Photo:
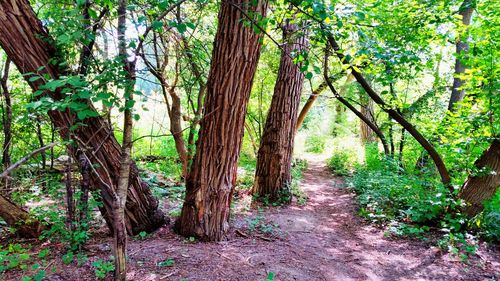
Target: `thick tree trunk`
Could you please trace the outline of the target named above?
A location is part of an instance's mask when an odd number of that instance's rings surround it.
[[[197,146],[190,173],[186,182],[186,195],[181,214],[177,222],[177,231],[184,236],[195,236],[203,240],[219,241],[223,239],[228,229],[230,206],[236,179],[237,165],[244,128],[244,120],[254,75],[257,66],[260,50],[260,35],[255,33],[251,27],[245,27],[244,22],[249,13],[253,14],[265,15],[267,3],[262,1],[252,2],[244,0],[222,0],[218,18],[219,22],[215,39],[204,107],[204,115],[202,119]]]
[[[478,170],[478,175],[471,175],[464,184],[460,192],[458,197],[464,200],[467,204],[464,210],[467,215],[474,216],[483,210],[483,202],[493,197],[497,191],[500,184],[500,140],[497,138],[475,163]]]
[[[24,210],[0,194],[0,217],[4,219],[7,225],[16,229],[16,232],[19,236],[29,238],[38,238],[38,237],[43,229],[43,225],[35,219],[30,217],[29,213]]]
[[[291,199],[291,164],[297,116],[304,80],[304,75],[300,70],[298,65],[294,64],[291,57],[292,52],[300,53],[307,50],[308,41],[305,35],[298,36],[297,31],[298,29],[296,25],[288,24],[283,27],[284,39],[287,43],[282,46],[280,65],[272,99],[258,153],[255,178],[252,193],[261,199],[268,198],[271,203],[281,201],[287,204]]]
[[[50,42],[50,38],[42,24],[36,17],[28,1],[20,0],[0,1],[0,44],[21,73],[35,73],[47,75],[55,80],[65,73],[58,70],[52,61],[57,60],[56,51]],[[101,211],[109,226],[113,226],[112,197],[113,189],[117,184],[117,177],[119,173],[121,148],[116,140],[108,123],[101,117],[84,119],[84,125],[71,132],[78,149],[69,148],[74,158],[79,160],[79,154],[84,153],[92,165],[91,182],[92,189],[100,189],[104,206]],[[140,179],[136,166],[131,163],[130,185],[126,210],[126,225],[128,233],[136,234],[142,231],[152,232],[165,223],[165,218],[163,214],[158,208],[158,202],[153,196],[147,184]],[[75,119],[73,113],[66,111],[49,111],[49,115],[55,127],[63,138],[68,135],[69,127]],[[30,75],[25,76],[33,90],[38,90],[43,83],[43,79],[29,81]],[[56,91],[44,93],[56,100],[61,98],[60,92]],[[89,104],[90,109],[94,107]]]
[[[465,95],[465,90],[461,88],[465,82],[465,81],[456,76],[465,73],[466,67],[460,60],[460,56],[468,52],[469,48],[467,41],[458,37],[456,45],[456,52],[455,73],[453,83],[451,96],[449,101],[448,110],[453,112],[455,103],[462,101]],[[472,14],[474,9],[473,0],[464,0],[459,12],[462,17],[462,25],[466,26],[470,25]]]

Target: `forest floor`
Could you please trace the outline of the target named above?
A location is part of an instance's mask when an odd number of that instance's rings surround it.
[[[309,164],[303,175],[301,187],[309,198],[303,206],[295,202],[289,207],[274,207],[250,210],[233,218],[233,226],[228,241],[213,243],[203,243],[181,237],[173,233],[170,225],[143,239],[130,239],[128,249],[128,280],[153,280],[307,280],[500,280],[500,258],[499,253],[481,246],[477,255],[463,262],[436,247],[434,242],[413,239],[385,237],[384,230],[371,225],[358,216],[354,196],[343,184],[342,178],[335,177],[328,170],[323,160],[316,155],[307,157]],[[55,264],[57,271],[47,274],[46,280],[96,280],[91,262],[100,259],[107,259],[110,255],[111,238],[94,236],[86,247],[89,260],[79,267],[75,264],[65,265],[57,258]],[[55,257],[60,253],[52,253]]]

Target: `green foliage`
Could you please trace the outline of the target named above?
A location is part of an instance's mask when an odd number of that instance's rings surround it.
[[[477,229],[480,235],[484,238],[494,243],[500,242],[500,192],[498,189],[495,196],[491,199],[484,203],[485,207],[483,211],[477,216],[472,220],[472,228]]]
[[[293,197],[297,198],[297,204],[301,205],[305,205],[307,201],[308,198],[306,193],[301,189],[300,184],[302,178],[302,174],[303,172],[307,167],[307,161],[302,159],[295,158],[292,164],[291,174],[292,174],[291,192]]]
[[[109,273],[114,271],[115,270],[114,263],[109,261],[101,260],[103,259],[98,259],[92,263],[92,265],[95,269],[95,276],[99,279],[105,279],[108,274]]]
[[[169,258],[169,259],[164,260],[158,263],[158,266],[161,267],[172,267],[174,265],[175,261],[173,258]]]
[[[455,202],[449,198],[447,190],[433,178],[421,177],[405,173],[396,162],[389,160],[381,160],[381,165],[375,169],[369,169],[363,166],[357,170],[352,179],[349,180],[349,186],[353,188],[358,194],[358,200],[361,206],[360,213],[364,216],[372,220],[379,222],[384,222],[392,220],[409,220],[415,223],[425,223],[440,218],[447,208],[455,206]]]
[[[346,176],[351,174],[357,162],[357,153],[353,150],[335,150],[331,158],[327,159],[327,165],[332,172],[337,175],[342,176]]]
[[[25,248],[20,244],[9,244],[6,249],[0,248],[0,278],[5,271],[13,269],[18,269],[22,271],[23,275],[22,280],[28,280],[41,281],[46,274],[45,270],[47,266],[43,269],[41,263],[33,263],[35,257],[29,253],[31,246],[29,245]],[[46,265],[47,263],[44,258],[47,256],[48,251],[49,250],[45,249],[39,252],[38,257],[43,265]]]
[[[305,148],[306,152],[319,153],[321,153],[325,151],[326,145],[326,141],[324,136],[320,135],[310,135],[306,137],[305,146]]]

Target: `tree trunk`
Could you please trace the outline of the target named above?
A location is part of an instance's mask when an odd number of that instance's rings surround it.
[[[473,216],[481,212],[483,208],[483,202],[493,197],[497,191],[500,184],[500,139],[495,139],[488,149],[484,152],[480,158],[476,161],[475,165],[478,170],[478,175],[471,175],[464,184],[460,192],[458,197],[464,200],[467,204],[464,210],[467,215]]]
[[[135,84],[135,71],[136,61],[129,62],[127,53],[126,30],[126,18],[127,0],[120,0],[118,8],[118,55],[123,64],[123,69],[126,74],[126,78],[122,81],[124,89],[124,94],[123,104],[125,105],[124,110],[123,137],[122,148],[120,158],[119,172],[117,185],[113,200],[114,228],[114,237],[115,277],[115,281],[126,281],[126,252],[127,241],[125,217],[125,209],[129,185],[131,160],[132,139],[133,121],[132,117],[133,103],[133,95]],[[132,102],[132,106],[129,106],[130,102]]]
[[[389,155],[389,148],[386,140],[384,135],[380,129],[373,121],[369,119],[354,107],[349,101],[345,99],[337,92],[332,83],[328,79],[328,54],[325,54],[324,74],[324,78],[328,86],[335,97],[338,101],[353,112],[363,122],[371,129],[372,129],[379,138],[382,143],[384,150],[385,155]]]
[[[38,237],[43,229],[43,225],[35,219],[30,217],[29,213],[24,210],[0,194],[0,217],[4,219],[7,225],[16,229],[16,233],[22,237],[29,238],[38,238]]]
[[[311,94],[299,113],[297,120],[295,131],[297,131],[301,128],[305,118],[317,99],[327,87],[327,86],[326,82],[322,82]]]
[[[252,84],[260,52],[260,35],[255,33],[251,27],[245,27],[244,22],[249,12],[252,16],[256,14],[264,16],[267,8],[267,3],[262,1],[250,2],[243,0],[222,0],[218,18],[219,22],[215,39],[204,107],[204,115],[201,121],[198,142],[190,173],[186,182],[186,195],[181,214],[177,222],[177,231],[184,236],[195,236],[203,240],[218,241],[223,239],[229,225],[229,216],[231,200],[236,180],[237,165],[244,128],[244,120]]]
[[[370,99],[363,95],[361,95],[360,99],[361,103],[360,112],[368,119],[373,123],[374,121],[374,105],[373,100]],[[367,144],[365,143],[370,143],[375,141],[375,134],[373,130],[364,122],[360,122],[360,136],[362,143]]]
[[[10,60],[7,58],[4,65],[4,69],[3,75],[0,81],[0,85],[5,102],[5,109],[3,117],[3,124],[4,140],[2,148],[2,162],[4,171],[9,167],[11,163],[10,154],[10,149],[12,141],[12,133],[11,129],[12,121],[12,104],[11,99],[10,92],[8,88],[8,81],[10,65]],[[9,179],[5,177],[4,182],[4,188],[7,189],[9,188]]]
[[[465,82],[465,81],[456,76],[465,73],[466,67],[460,60],[460,56],[468,52],[469,48],[467,41],[458,37],[456,45],[456,54],[455,71],[453,83],[451,96],[449,101],[448,110],[453,112],[455,103],[462,101],[465,95],[465,90],[461,88]],[[462,17],[462,24],[465,26],[469,26],[471,21],[472,15],[474,8],[473,0],[464,0],[459,12]]]
[[[271,203],[278,202],[289,203],[292,198],[290,186],[291,184],[291,164],[297,116],[304,80],[304,76],[299,68],[300,66],[293,63],[291,56],[292,52],[300,53],[307,50],[308,41],[305,35],[297,35],[298,26],[287,23],[283,28],[283,36],[286,43],[282,46],[280,65],[272,99],[258,153],[255,178],[252,193],[261,199],[268,198]]]
[[[50,41],[50,37],[40,21],[36,17],[28,1],[18,0],[0,2],[0,44],[21,73],[36,73],[56,79],[67,73],[57,68],[51,61],[57,59],[56,51]],[[104,205],[101,211],[109,226],[113,226],[112,197],[113,189],[117,184],[117,175],[119,175],[121,148],[116,140],[108,123],[101,117],[84,119],[84,125],[71,132],[78,149],[69,148],[74,159],[79,159],[79,154],[83,153],[87,157],[92,168],[91,179],[92,189],[101,189],[101,195]],[[131,167],[130,184],[126,212],[126,227],[129,234],[136,234],[142,231],[152,232],[165,223],[165,216],[158,208],[158,202],[153,196],[147,184],[140,179],[136,166],[132,162]],[[55,127],[63,138],[68,135],[69,127],[74,119],[74,114],[68,111],[49,111],[49,116]],[[29,81],[30,75],[24,76],[34,91],[44,84],[43,79]],[[58,101],[62,97],[59,91],[43,93]],[[93,106],[89,104],[90,109],[94,110]]]
[[[188,174],[188,158],[185,143],[183,136],[182,122],[181,99],[179,97],[172,87],[169,91],[172,100],[172,104],[170,118],[171,123],[170,125],[170,129],[174,139],[179,158],[182,164],[182,176],[185,180]]]

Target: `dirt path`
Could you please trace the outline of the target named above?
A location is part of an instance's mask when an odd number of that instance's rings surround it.
[[[341,179],[333,177],[328,171],[320,159],[310,161],[301,185],[309,198],[305,206],[292,205],[286,208],[269,208],[261,214],[268,221],[280,226],[275,228],[281,233],[283,238],[272,241],[266,241],[250,233],[248,238],[234,234],[229,241],[217,243],[192,243],[172,233],[169,228],[165,228],[146,240],[131,241],[129,248],[129,280],[266,280],[269,272],[274,273],[274,280],[467,280],[493,280],[494,272],[499,269],[498,260],[487,261],[484,257],[471,259],[471,266],[453,260],[434,247],[424,242],[400,239],[392,240],[385,238],[382,230],[373,227],[364,222],[357,216],[353,195],[343,188]],[[90,280],[92,269],[86,266],[53,275],[49,280]],[[172,258],[173,266],[158,266],[159,262]],[[236,226],[243,224],[252,219],[238,217],[235,221]],[[96,251],[109,253],[109,249],[100,249],[100,245],[95,245]]]

